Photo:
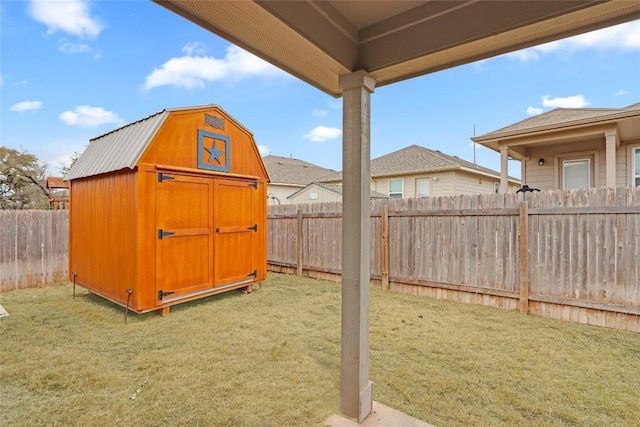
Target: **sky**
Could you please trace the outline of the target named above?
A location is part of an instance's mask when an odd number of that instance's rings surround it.
[[[90,139],[165,109],[216,103],[253,133],[261,153],[296,158],[335,170],[341,170],[342,100],[329,96],[151,1],[95,1],[77,0],[55,1],[0,1],[0,145],[25,150],[49,164],[49,172],[55,176],[75,152],[82,153]],[[499,154],[471,143],[471,136],[484,134],[555,108],[619,108],[640,102],[640,20],[435,73],[375,89],[371,99],[371,149],[372,159],[414,144],[468,160],[499,171]],[[520,177],[519,163],[510,161],[510,175]]]

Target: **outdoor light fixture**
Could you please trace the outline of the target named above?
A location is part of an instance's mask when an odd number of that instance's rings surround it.
[[[542,158],[540,158],[538,162],[539,167],[540,166],[543,166],[545,162],[546,161]]]

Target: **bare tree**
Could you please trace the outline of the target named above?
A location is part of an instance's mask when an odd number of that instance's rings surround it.
[[[60,170],[61,170],[62,177],[66,176],[80,156],[82,154],[75,151],[70,157],[70,163],[71,164],[62,166]]]

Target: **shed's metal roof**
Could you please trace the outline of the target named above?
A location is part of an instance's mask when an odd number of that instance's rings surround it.
[[[217,108],[221,110],[241,128],[251,134],[251,133],[217,105],[212,104],[187,107],[173,108],[166,109],[97,137],[90,140],[90,144],[78,159],[64,178],[66,180],[77,179],[115,171],[127,168],[133,169],[171,112],[208,108]]]
[[[127,168],[133,169],[160,127],[169,115],[169,110],[164,110],[98,137],[90,140],[90,144],[74,164],[65,177],[66,181],[115,171]]]

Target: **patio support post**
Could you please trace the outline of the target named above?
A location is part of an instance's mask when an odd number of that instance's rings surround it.
[[[343,191],[342,256],[341,359],[341,409],[346,416],[357,419],[360,424],[371,411],[373,401],[372,392],[372,384],[369,380],[369,330],[370,268],[370,96],[375,87],[375,80],[367,75],[365,71],[361,70],[348,75],[340,76],[339,86],[343,96]]]
[[[508,147],[505,145],[500,145],[500,155],[501,159],[500,174],[500,193],[504,193],[508,192]]]
[[[605,132],[606,146],[606,187],[616,187],[616,148],[618,144],[618,137],[616,129]],[[594,184],[598,187],[598,182]]]

